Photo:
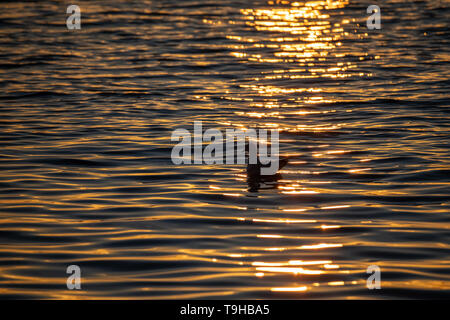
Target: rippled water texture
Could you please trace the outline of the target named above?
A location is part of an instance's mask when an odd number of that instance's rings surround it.
[[[449,1],[380,1],[382,30],[368,30],[366,25],[368,1],[311,1],[305,2],[244,0],[224,1],[211,0],[166,1],[75,1],[81,7],[81,30],[66,30],[67,2],[1,2],[0,7],[0,173],[0,298],[232,298],[351,298],[438,298],[450,296],[449,215],[449,64]],[[203,121],[204,128],[270,128],[280,130],[280,152],[292,158],[276,181],[262,185],[258,192],[248,192],[245,165],[174,165],[171,160],[171,134],[177,127],[191,130],[195,120]],[[73,264],[82,267],[82,291],[66,289],[66,267]],[[367,267],[375,264],[381,268],[382,290],[367,290]]]

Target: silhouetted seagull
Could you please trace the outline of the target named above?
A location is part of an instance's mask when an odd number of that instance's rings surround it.
[[[261,164],[258,158],[258,162],[255,164],[247,164],[247,181],[250,192],[258,192],[261,182],[273,182],[281,179],[281,174],[279,173],[274,174],[270,175],[263,175],[261,172],[261,168],[266,167],[270,167],[272,163],[265,164]],[[278,158],[278,170],[281,170],[288,162],[288,158]]]

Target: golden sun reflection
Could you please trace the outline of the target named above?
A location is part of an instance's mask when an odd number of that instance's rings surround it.
[[[302,292],[307,290],[309,288],[306,286],[302,286],[300,287],[276,287],[271,289],[271,291],[278,292]]]
[[[349,5],[349,0],[320,0],[303,2],[293,1],[268,1],[266,6],[241,10],[245,26],[257,32],[230,35],[226,36],[233,44],[229,46],[230,54],[240,62],[244,64],[264,66],[264,71],[252,75],[239,84],[240,90],[239,96],[228,92],[222,99],[245,103],[249,109],[235,111],[234,115],[243,119],[242,124],[238,121],[223,124],[247,129],[250,122],[260,128],[269,128],[284,132],[299,134],[319,134],[335,132],[345,127],[346,123],[318,121],[311,122],[309,117],[319,117],[340,112],[349,113],[352,109],[322,108],[339,100],[330,94],[334,90],[320,83],[336,79],[359,78],[372,75],[359,72],[357,64],[368,54],[348,49],[348,41],[363,37],[352,30],[355,20],[340,15],[337,10]],[[260,260],[251,263],[253,275],[258,278],[266,278],[272,275],[281,274],[302,275],[308,277],[315,277],[349,271],[342,270],[340,265],[330,259],[292,259],[285,261],[274,261],[273,256],[300,250],[305,254],[327,253],[329,249],[341,248],[345,245],[341,243],[329,243],[323,238],[323,242],[303,245],[297,244],[282,246],[279,241],[284,240],[294,241],[305,240],[305,235],[285,235],[274,231],[256,235],[259,240],[275,244],[271,246],[266,244],[259,255]],[[339,204],[309,207],[295,206],[279,209],[280,213],[287,217],[236,218],[239,220],[270,225],[302,224],[324,234],[340,229],[341,225],[313,219],[299,219],[293,215],[307,215],[314,210],[335,210],[349,208],[351,205]],[[293,180],[288,177],[279,179],[276,187],[283,196],[300,196],[318,195],[323,193],[323,189],[315,188],[315,185],[330,184],[334,182],[307,179]],[[274,292],[304,292],[319,286],[337,286],[344,285],[344,281],[315,282],[270,288]],[[340,148],[325,150],[330,144],[315,146],[321,150],[314,149],[310,155],[320,161],[324,159],[337,159],[349,152]],[[281,175],[322,175],[326,171],[298,170],[290,168],[280,170]],[[301,166],[308,163],[295,154],[289,164]],[[365,168],[349,170],[354,175],[371,169]],[[236,175],[237,180],[244,181],[245,175]],[[210,189],[221,190],[211,185]],[[250,246],[239,249],[250,250]]]
[[[249,102],[251,107],[269,109],[309,107],[337,102],[336,98],[329,96],[329,89],[323,86],[305,83],[298,85],[274,85],[272,80],[281,80],[300,79],[312,81],[323,79],[357,78],[371,76],[371,74],[360,72],[356,63],[364,58],[368,53],[351,50],[344,43],[348,40],[359,39],[365,36],[357,33],[355,20],[334,13],[332,18],[329,13],[344,8],[349,4],[349,0],[321,0],[304,2],[288,1],[268,1],[265,7],[240,9],[245,25],[258,32],[249,35],[233,34],[226,37],[235,43],[229,45],[231,55],[245,64],[259,64],[269,66],[263,72],[248,79],[248,82],[238,85],[249,94],[240,96],[228,94],[223,99]],[[341,128],[345,124],[328,124],[314,125],[304,124],[292,125],[285,122],[273,124],[264,121],[257,123],[261,128],[275,126],[281,131],[290,132],[327,132]],[[335,112],[337,110],[311,110],[307,109],[289,112],[237,111],[236,114],[246,118],[267,119],[288,119],[294,116]],[[326,154],[339,154],[344,151],[336,150]],[[237,122],[233,126],[240,126]]]

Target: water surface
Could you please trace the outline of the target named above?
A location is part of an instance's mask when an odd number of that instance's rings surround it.
[[[367,30],[367,7],[374,3],[350,1],[224,1],[211,0],[165,1],[76,1],[81,9],[81,30],[66,30],[67,2],[5,2],[0,5],[0,297],[18,299],[127,298],[160,299],[185,298],[268,299],[331,299],[448,298],[450,293],[449,216],[449,86],[449,1],[378,1],[382,15],[382,30]],[[202,121],[205,128],[267,128],[280,130],[280,153],[293,157],[275,183],[264,185],[256,192],[249,192],[244,165],[174,165],[170,159],[172,131],[179,127],[193,130],[193,121]],[[82,291],[71,291],[66,289],[66,266],[79,265],[82,271]],[[367,269],[371,264],[381,267],[382,290],[366,289]]]

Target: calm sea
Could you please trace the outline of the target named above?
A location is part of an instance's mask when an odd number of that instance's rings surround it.
[[[0,298],[50,299],[133,298],[156,299],[190,298],[261,299],[331,299],[450,298],[450,111],[450,56],[449,1],[356,1],[164,0],[160,1],[77,1],[1,2],[0,13]],[[202,121],[204,128],[263,128],[280,130],[280,153],[292,157],[273,182],[261,184],[259,190],[248,191],[245,165],[173,165],[171,133],[178,128],[193,130],[193,121]],[[81,30],[67,30],[67,5],[76,3],[81,9]],[[368,5],[377,4],[381,7],[381,29],[369,30],[366,25]],[[81,267],[81,290],[67,290],[68,265]],[[367,289],[368,267],[374,265],[381,269],[381,290]]]

